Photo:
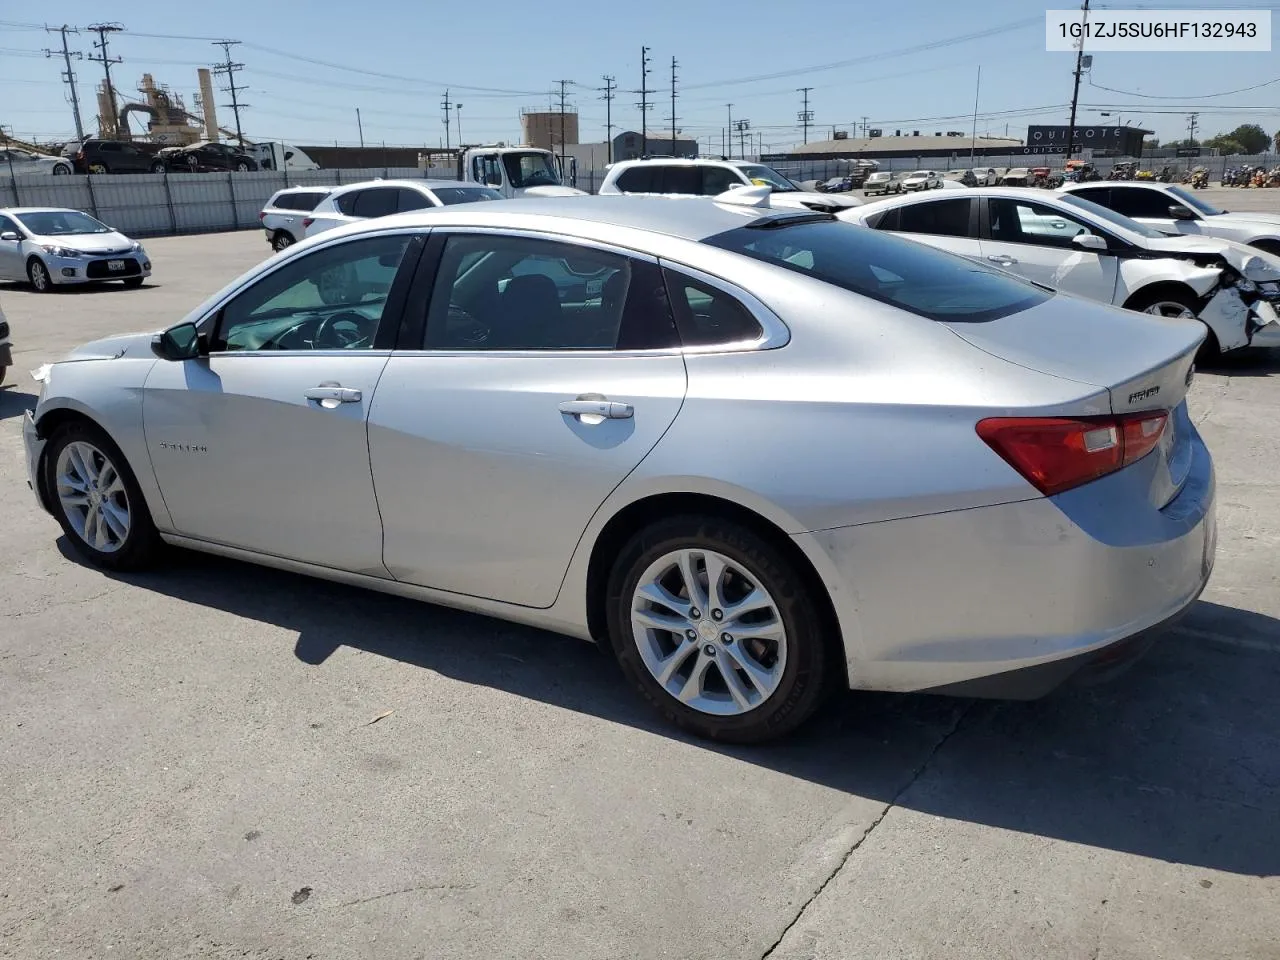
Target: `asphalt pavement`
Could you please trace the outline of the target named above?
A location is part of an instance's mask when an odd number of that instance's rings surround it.
[[[78,564],[26,487],[19,425],[37,390],[25,372],[90,338],[168,324],[269,252],[258,232],[149,240],[156,275],[149,286],[40,295],[0,283],[18,364],[0,395],[0,490],[9,520],[0,529],[0,796],[0,957],[300,960],[432,958],[942,958],[1070,958],[1280,958],[1280,446],[1280,350],[1239,357],[1199,373],[1189,404],[1217,460],[1220,538],[1213,581],[1188,617],[1128,673],[1106,686],[1070,688],[1031,704],[860,694],[843,696],[798,736],[766,748],[724,748],[688,740],[657,721],[592,645],[479,617],[222,560],[176,553],[164,570],[117,577]],[[1279,191],[1221,191],[1232,208],[1280,202]],[[903,604],[928,603],[903,582]]]

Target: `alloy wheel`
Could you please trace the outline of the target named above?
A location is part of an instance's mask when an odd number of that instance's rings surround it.
[[[38,292],[44,292],[48,291],[51,285],[51,279],[47,269],[41,261],[33,259],[28,269],[29,278],[33,287]]]
[[[113,553],[121,549],[128,537],[132,525],[130,505],[123,478],[113,463],[99,448],[86,441],[76,440],[66,445],[59,454],[55,469],[56,496],[64,514],[75,533],[93,549],[103,553]]]
[[[1167,318],[1194,319],[1196,315],[1189,307],[1176,301],[1159,301],[1147,307],[1143,312],[1149,314]]]
[[[736,561],[711,549],[693,548],[669,552],[652,563],[639,578],[631,603],[631,631],[642,661],[658,684],[671,696],[698,712],[724,717],[742,715],[760,706],[778,689],[786,666],[788,648],[786,632],[778,605],[757,578]]]

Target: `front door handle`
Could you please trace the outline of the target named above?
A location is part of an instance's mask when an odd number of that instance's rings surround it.
[[[992,262],[1002,266],[1011,266],[1016,264],[1019,262],[1014,258],[1003,254],[1001,255],[996,255],[988,256],[987,259]]]
[[[343,403],[354,403],[362,401],[362,393],[360,389],[343,387],[335,384],[325,384],[305,390],[306,399],[320,402],[323,406],[330,407]]]
[[[631,404],[603,399],[578,399],[571,401],[564,401],[559,404],[559,409],[562,414],[576,416],[595,416],[607,419],[629,419],[633,417],[634,410]]]

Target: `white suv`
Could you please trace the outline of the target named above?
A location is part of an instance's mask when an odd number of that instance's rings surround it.
[[[336,189],[317,205],[310,215],[302,220],[306,238],[349,223],[409,211],[462,203],[503,199],[502,194],[491,187],[467,182],[447,180],[371,180]]]
[[[268,201],[258,216],[273,250],[281,251],[304,237],[302,222],[304,215],[311,212],[330,193],[332,188],[320,186],[287,188],[276,192]]]
[[[848,194],[826,194],[801,190],[796,184],[764,164],[741,160],[656,158],[644,160],[622,161],[611,165],[598,191],[599,195],[654,194],[713,197],[739,187],[766,186],[771,187],[770,206],[802,207],[829,212],[861,205],[862,200]]]

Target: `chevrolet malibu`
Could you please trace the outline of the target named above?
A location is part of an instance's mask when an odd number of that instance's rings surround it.
[[[151,263],[143,246],[81,211],[58,208],[0,208],[0,280],[26,280],[37,293],[51,292],[56,286],[121,279],[129,287],[141,286],[151,272]]]
[[[23,426],[30,485],[78,553],[107,570],[141,568],[167,543],[475,611],[601,642],[645,698],[672,722],[701,736],[748,743],[781,735],[799,725],[833,689],[1030,697],[1130,652],[1197,599],[1211,570],[1215,546],[1213,466],[1184,402],[1203,327],[1063,297],[991,267],[811,211],[775,208],[743,189],[718,200],[632,197],[496,201],[386,217],[329,231],[267,260],[163,331],[99,340],[36,372],[42,395]]]

